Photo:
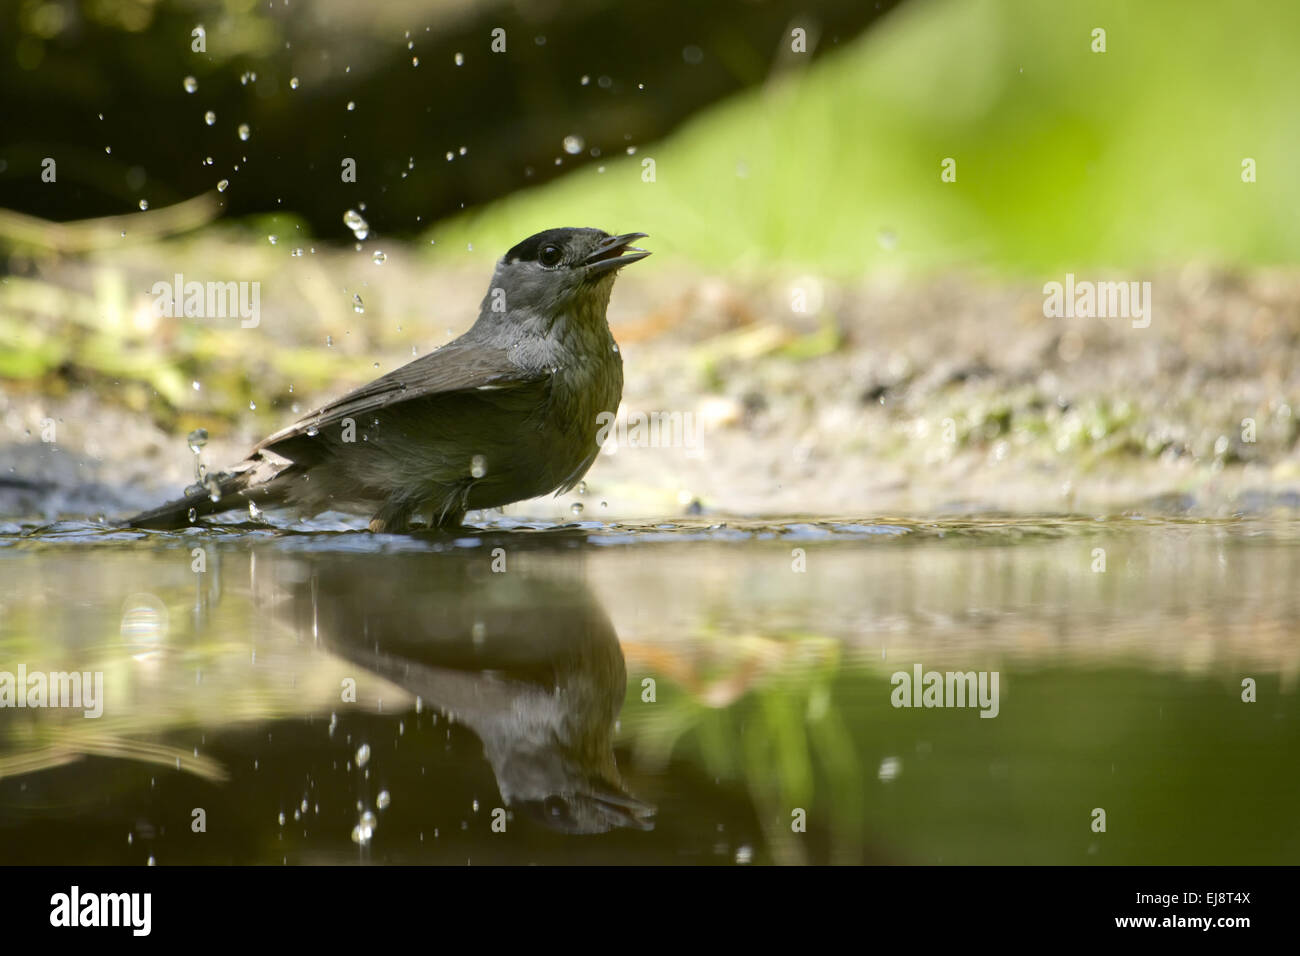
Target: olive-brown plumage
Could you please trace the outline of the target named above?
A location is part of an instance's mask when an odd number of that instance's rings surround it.
[[[605,318],[616,270],[649,254],[629,246],[641,233],[612,236],[596,229],[552,229],[525,239],[499,260],[476,322],[463,336],[309,414],[260,442],[245,460],[217,476],[213,485],[127,520],[130,527],[173,528],[193,523],[198,516],[250,506],[289,506],[306,515],[331,510],[367,513],[374,531],[403,531],[420,515],[432,526],[458,525],[467,510],[495,507],[573,487],[589,469],[597,453],[601,413],[615,413],[622,395],[622,360]]]

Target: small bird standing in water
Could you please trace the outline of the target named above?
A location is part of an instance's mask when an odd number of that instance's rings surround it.
[[[650,254],[629,244],[645,233],[612,235],[596,229],[561,228],[543,231],[515,245],[498,263],[475,324],[459,338],[313,412],[260,442],[245,460],[177,500],[130,518],[125,525],[166,530],[194,523],[199,516],[241,508],[287,506],[309,515],[329,509],[369,513],[372,532],[406,531],[415,516],[424,515],[430,527],[458,526],[466,512],[572,489],[587,472],[598,453],[598,416],[618,410],[623,384],[622,361],[605,316],[617,270]]]

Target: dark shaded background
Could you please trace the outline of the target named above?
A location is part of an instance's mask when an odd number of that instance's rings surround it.
[[[700,108],[763,80],[788,57],[789,43],[772,44],[798,25],[807,31],[812,56],[857,34],[898,1],[815,0],[797,7],[766,0],[619,2],[612,0],[536,4],[435,2],[271,4],[104,0],[94,4],[19,2],[0,9],[0,34],[9,39],[2,61],[5,121],[0,126],[0,206],[62,221],[133,211],[142,197],[154,208],[212,190],[222,178],[231,182],[223,197],[233,215],[290,210],[303,216],[317,233],[339,232],[340,211],[359,202],[397,234],[409,234],[442,217],[662,136]],[[56,158],[61,189],[42,188],[40,169],[44,157]],[[191,30],[201,22],[206,30],[206,53],[191,52]],[[357,160],[357,183],[341,182],[342,157]],[[581,154],[566,154],[562,140],[572,133],[585,141]],[[506,30],[506,52],[490,53],[491,32]],[[472,162],[447,161],[464,146]],[[186,75],[198,80],[196,93],[183,89]],[[251,128],[247,142],[237,136],[243,122]]]

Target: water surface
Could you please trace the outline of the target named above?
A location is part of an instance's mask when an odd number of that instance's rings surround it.
[[[495,520],[454,535],[373,536],[343,518],[273,528],[233,525],[166,535],[109,529],[94,524],[0,525],[0,671],[102,673],[102,717],[71,709],[0,708],[0,863],[826,863],[1281,863],[1299,858],[1300,522],[1292,519],[982,518],[925,522],[888,519],[550,524]],[[896,707],[896,675],[916,669],[997,677],[997,706]]]

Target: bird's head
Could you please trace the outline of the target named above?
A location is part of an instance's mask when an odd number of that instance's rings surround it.
[[[556,228],[537,233],[514,246],[498,262],[490,289],[481,306],[484,314],[522,311],[552,318],[585,305],[597,305],[602,314],[616,273],[621,268],[651,254],[630,245],[634,240],[645,237],[645,233],[610,234],[594,228]]]

